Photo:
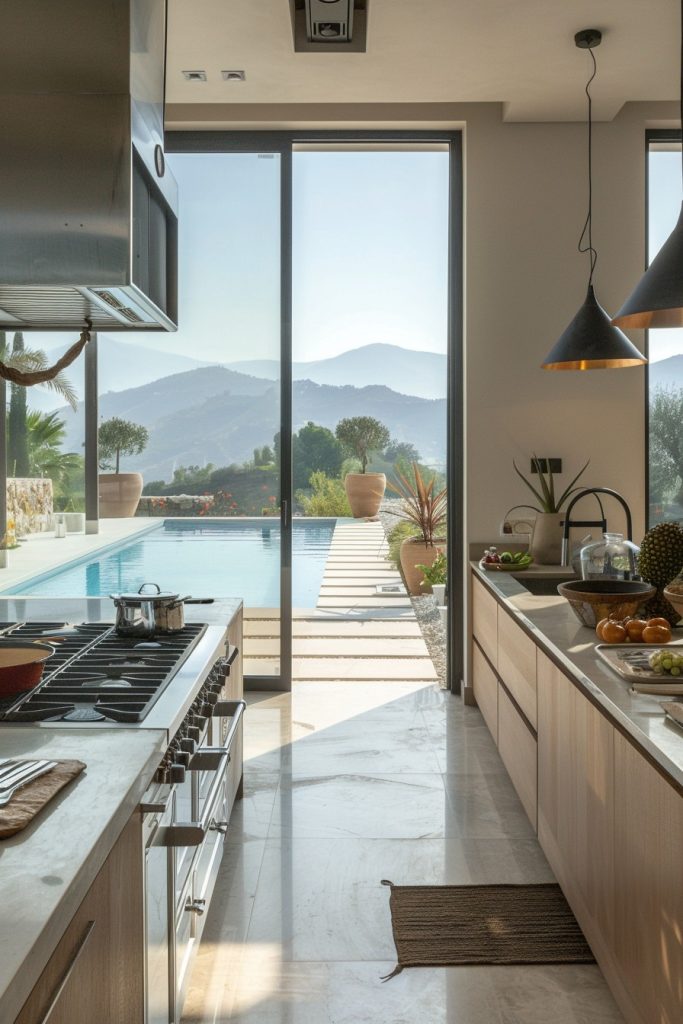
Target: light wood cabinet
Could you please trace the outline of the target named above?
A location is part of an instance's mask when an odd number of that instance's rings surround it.
[[[650,1024],[679,1024],[683,1017],[683,798],[625,738],[617,734],[615,740],[615,956],[641,1020]]]
[[[484,656],[478,646],[473,644],[473,689],[476,702],[496,744],[498,743],[498,693],[499,685],[497,677]]]
[[[534,828],[537,828],[537,746],[536,739],[503,687],[499,684],[498,703],[498,742],[499,752],[523,806]]]
[[[497,665],[499,676],[531,725],[535,728],[537,723],[536,646],[532,639],[528,636],[509,614],[500,610],[498,618],[498,658]]]
[[[498,604],[490,592],[486,590],[481,582],[474,577],[472,591],[472,613],[473,633],[482,649],[493,667],[497,667],[498,659],[498,634],[497,630],[498,612]]]
[[[611,944],[614,925],[614,815],[613,796],[614,774],[614,729],[607,720],[540,650],[538,656],[538,833],[541,844],[595,952]]]
[[[16,1020],[15,1024],[134,1024],[142,1024],[144,1017],[144,972],[143,899],[141,819],[136,814],[125,828],[82,902]]]

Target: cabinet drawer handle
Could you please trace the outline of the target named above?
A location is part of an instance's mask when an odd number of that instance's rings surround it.
[[[87,921],[85,928],[78,944],[53,995],[45,1014],[39,1024],[48,1024],[64,990],[83,951],[91,935],[95,925],[95,920]]]

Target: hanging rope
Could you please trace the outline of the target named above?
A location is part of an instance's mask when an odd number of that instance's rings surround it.
[[[22,371],[7,365],[0,360],[0,377],[11,383],[27,387],[42,384],[55,379],[59,373],[72,364],[80,354],[89,340],[93,322],[86,320],[87,326],[81,333],[80,337],[53,366],[34,371]]]

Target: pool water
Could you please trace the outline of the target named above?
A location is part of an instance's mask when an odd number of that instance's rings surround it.
[[[143,582],[156,582],[161,588],[199,597],[239,597],[250,607],[278,607],[280,603],[280,523],[266,518],[249,520],[166,520],[150,531],[117,547],[19,584],[3,593],[45,597],[104,596],[114,592],[137,590]],[[336,519],[293,521],[293,607],[315,608]]]

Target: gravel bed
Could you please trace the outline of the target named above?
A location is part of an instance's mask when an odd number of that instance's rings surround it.
[[[428,594],[423,596],[411,597],[411,602],[431,659],[436,669],[439,681],[443,688],[447,688],[446,667],[447,658],[446,653],[447,638],[446,629],[442,626],[436,600],[432,595]],[[401,520],[395,515],[391,514],[390,510],[401,508],[401,499],[385,498],[378,515],[386,534]]]

